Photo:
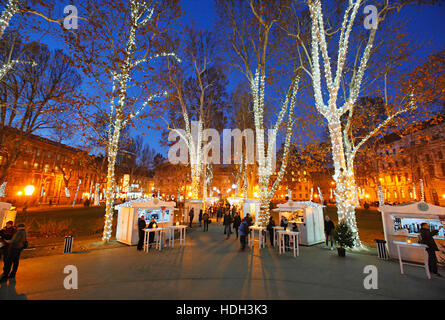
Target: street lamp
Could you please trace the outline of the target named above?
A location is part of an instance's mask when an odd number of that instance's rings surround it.
[[[25,195],[27,196],[31,196],[34,192],[35,191],[35,187],[33,185],[29,185],[25,187],[24,192],[25,190]]]

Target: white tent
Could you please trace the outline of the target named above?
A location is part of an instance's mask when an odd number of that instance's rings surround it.
[[[194,215],[193,220],[194,222],[198,222],[199,213],[200,211],[203,207],[203,203],[201,199],[188,199],[184,201],[184,207],[182,220],[189,223],[189,212],[193,207],[194,211]]]
[[[163,201],[157,198],[153,198],[151,199],[140,199],[127,202],[117,206],[118,211],[118,215],[116,235],[116,239],[120,242],[130,245],[135,245],[138,241],[138,228],[137,224],[139,216],[144,215],[147,225],[152,218],[156,219],[157,226],[161,227],[165,227],[173,225],[174,212],[176,203],[172,201],[168,202]]]
[[[386,205],[379,207],[379,211],[381,212],[385,239],[387,243],[389,254],[392,258],[398,258],[397,247],[392,241],[405,241],[410,240],[417,243],[421,223],[425,222],[429,223],[432,228],[437,229],[445,223],[445,208],[422,202],[412,202],[414,203],[403,204],[394,206]],[[419,250],[408,250],[402,247],[401,254],[403,260],[418,262],[423,262],[423,253]],[[439,233],[435,238],[436,243],[442,252],[437,252],[438,260],[443,263],[445,260],[445,234],[442,228]]]
[[[324,206],[320,204],[308,201],[293,201],[291,200],[282,204],[278,204],[276,209],[272,210],[279,213],[279,221],[281,221],[281,217],[285,216],[289,223],[289,228],[293,222],[296,222],[299,229],[299,243],[303,245],[311,245],[321,243],[325,241],[324,229],[323,208]]]
[[[12,205],[9,203],[4,202],[0,202],[0,228],[3,228],[6,224],[6,222],[10,221],[14,221],[15,223],[16,215],[16,210],[12,210]]]

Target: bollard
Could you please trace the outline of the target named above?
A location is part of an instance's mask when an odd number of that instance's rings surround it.
[[[379,259],[386,260],[390,259],[386,248],[386,241],[384,240],[375,239],[374,241],[377,243],[378,255]]]
[[[70,236],[65,236],[64,245],[64,253],[72,253],[73,240],[73,236],[72,235]]]

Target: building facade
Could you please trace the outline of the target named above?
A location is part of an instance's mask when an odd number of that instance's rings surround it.
[[[378,185],[382,185],[382,190],[386,203],[404,203],[416,200],[420,201],[423,195],[424,201],[437,205],[445,206],[445,122],[443,118],[421,123],[411,128],[404,135],[390,134],[366,149],[356,161],[356,173],[359,196],[361,200],[371,202],[378,201]]]
[[[84,151],[35,135],[29,135],[23,143],[20,155],[7,172],[5,196],[0,199],[18,206],[33,206],[45,204],[64,204],[81,203],[87,199],[94,200],[96,193],[99,200],[104,201],[105,197],[106,176],[107,168],[106,158],[102,157],[91,156]],[[116,168],[116,180],[118,184],[119,197],[125,196],[129,192],[138,192],[151,189],[154,180],[149,173],[143,173],[133,174],[131,179],[125,179],[125,175],[129,175],[126,168],[118,162]],[[4,155],[0,154],[0,167],[5,164]]]

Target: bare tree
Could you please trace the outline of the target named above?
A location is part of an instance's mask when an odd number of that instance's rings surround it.
[[[157,99],[162,97],[165,93],[152,86],[149,79],[150,74],[143,71],[152,70],[151,64],[159,57],[171,56],[175,57],[175,53],[165,52],[170,23],[179,15],[179,8],[176,0],[166,1],[143,0],[115,1],[96,0],[83,4],[85,11],[89,13],[88,23],[74,33],[66,33],[68,44],[77,64],[90,79],[92,87],[101,92],[105,100],[99,96],[86,95],[83,104],[92,107],[93,111],[83,110],[79,114],[86,126],[95,133],[97,131],[90,119],[96,118],[94,114],[105,114],[108,121],[106,148],[107,159],[108,157],[105,224],[102,240],[107,243],[111,236],[114,211],[114,199],[116,188],[115,167],[122,130],[129,125],[134,125],[134,120],[149,113],[143,111],[150,106],[154,106]],[[103,107],[108,104],[108,108]]]
[[[192,185],[191,189],[193,199],[199,199],[200,185],[203,181],[202,195],[204,204],[207,193],[206,165],[214,160],[218,163],[219,155],[212,150],[212,160],[209,160],[209,148],[205,143],[208,138],[203,136],[203,130],[207,127],[219,129],[223,127],[225,117],[223,111],[226,106],[225,97],[225,88],[227,80],[221,62],[217,54],[216,37],[209,31],[198,31],[191,27],[186,27],[184,31],[185,37],[183,41],[183,46],[180,51],[182,60],[181,64],[173,63],[168,63],[168,77],[167,81],[170,88],[174,92],[171,97],[170,118],[169,130],[176,132],[188,147],[190,163]]]
[[[218,1],[218,9],[220,17],[220,23],[226,27],[226,36],[237,58],[232,65],[238,70],[244,74],[249,82],[253,101],[254,121],[256,136],[256,148],[258,168],[259,194],[262,209],[258,221],[260,225],[266,225],[269,219],[269,203],[275,192],[277,187],[281,180],[285,171],[293,127],[293,118],[300,77],[300,69],[298,63],[291,67],[287,88],[284,99],[276,104],[279,104],[276,120],[272,127],[268,143],[265,142],[265,130],[267,125],[265,117],[266,103],[266,90],[272,90],[271,81],[280,74],[278,67],[274,70],[273,65],[279,53],[280,38],[278,25],[284,17],[283,13],[288,5],[288,1],[246,1],[228,0],[226,1]],[[282,125],[285,129],[285,139],[282,163],[275,180],[272,184],[271,179],[274,172],[273,165],[275,154],[274,146],[276,142],[278,132]]]
[[[66,63],[67,57],[60,51],[51,51],[44,45],[33,43],[28,44],[19,42],[15,37],[2,39],[1,58],[8,59],[10,46],[8,40],[15,41],[14,47],[17,52],[23,52],[21,47],[27,47],[23,55],[26,60],[36,62],[32,64],[17,64],[13,67],[14,72],[7,73],[0,83],[0,149],[5,160],[0,172],[0,183],[5,183],[7,178],[8,170],[17,159],[23,150],[23,145],[29,136],[44,129],[55,129],[65,126],[71,110],[70,104],[74,91],[81,83],[78,73]]]

